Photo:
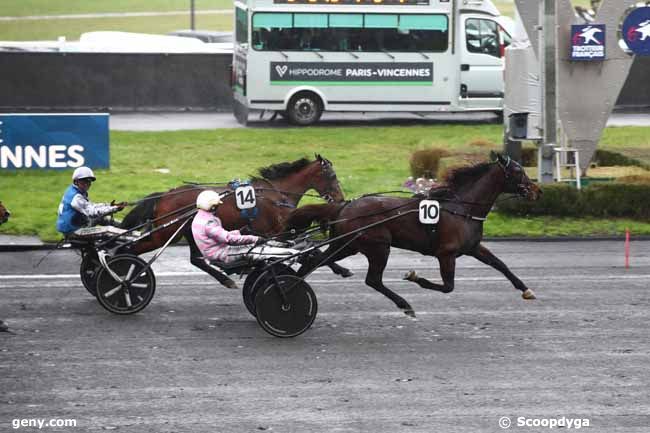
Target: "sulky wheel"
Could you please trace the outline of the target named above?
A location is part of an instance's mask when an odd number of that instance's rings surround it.
[[[102,268],[101,264],[97,256],[92,254],[84,254],[80,267],[80,273],[81,281],[84,286],[88,292],[94,296],[96,296],[97,277],[99,272]]]
[[[248,274],[244,282],[242,293],[244,303],[248,311],[256,318],[255,307],[255,297],[257,290],[261,287],[265,287],[272,277],[270,270],[265,271],[261,268],[257,268]],[[288,266],[278,262],[274,267],[276,275],[295,275],[296,273],[293,269]]]
[[[97,278],[97,299],[104,308],[115,314],[133,314],[145,308],[153,298],[155,291],[155,276],[150,267],[143,271],[147,263],[135,255],[126,254],[115,256],[107,262],[107,266],[124,282],[115,279],[107,269],[103,268],[99,271]]]
[[[298,336],[309,328],[315,319],[317,312],[317,303],[315,294],[309,285],[299,277],[292,275],[280,275],[265,287],[258,290],[255,301],[258,324],[266,331],[273,336],[286,338]]]

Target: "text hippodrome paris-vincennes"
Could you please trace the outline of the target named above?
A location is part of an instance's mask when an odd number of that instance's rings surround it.
[[[298,76],[311,76],[334,77],[370,77],[374,76],[383,77],[421,77],[426,78],[431,76],[431,70],[426,68],[399,68],[395,69],[387,68],[382,68],[374,70],[370,68],[308,68],[289,69],[289,75]]]

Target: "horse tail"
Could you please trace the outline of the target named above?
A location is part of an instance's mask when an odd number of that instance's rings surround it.
[[[131,229],[154,219],[155,209],[160,197],[164,193],[160,192],[156,192],[147,196],[138,203],[124,218],[120,226],[124,229]]]
[[[330,221],[336,218],[340,211],[347,203],[329,203],[323,204],[305,205],[293,211],[287,218],[287,229],[292,229],[303,230],[308,228],[314,221],[318,221],[322,225],[326,224]]]

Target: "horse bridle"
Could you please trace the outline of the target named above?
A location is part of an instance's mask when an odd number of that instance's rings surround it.
[[[520,169],[518,179],[514,179],[518,190],[517,195],[522,197],[526,197],[531,191],[530,185],[523,182],[525,174],[525,172],[521,166],[516,162],[512,160],[509,155],[504,165],[498,156],[496,162],[503,171],[507,184],[514,176],[508,169],[511,163],[517,164]]]
[[[330,161],[324,158],[320,160],[321,173],[323,172],[327,180],[332,181],[338,182],[336,174],[332,169],[332,165]],[[324,191],[319,193],[320,197],[324,199],[329,203],[335,202],[331,194],[335,192],[335,188],[328,185],[328,188]]]

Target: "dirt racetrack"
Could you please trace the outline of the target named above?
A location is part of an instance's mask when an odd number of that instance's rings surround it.
[[[424,276],[440,279],[430,257],[393,250],[385,282],[413,304],[418,320],[407,319],[386,298],[364,285],[365,260],[358,256],[346,262],[357,274],[344,280],[320,270],[308,279],[318,296],[319,310],[314,326],[299,338],[284,340],[266,335],[244,308],[239,292],[221,288],[207,276],[191,270],[184,247],[171,248],[156,265],[158,287],[153,302],[142,313],[126,317],[111,315],[86,293],[76,276],[79,260],[68,252],[56,251],[37,270],[31,267],[45,252],[0,253],[0,316],[14,333],[0,333],[0,431],[39,431],[28,427],[13,430],[13,419],[75,419],[77,427],[42,427],[42,431],[93,432],[112,430],[120,432],[499,432],[499,418],[506,416],[511,420],[510,432],[549,431],[548,427],[517,426],[519,419],[579,419],[584,432],[650,432],[650,331],[650,242],[632,242],[632,269],[623,269],[623,242],[500,242],[487,244],[538,296],[537,301],[525,302],[499,273],[470,258],[459,259],[456,290],[448,295],[426,291],[400,278],[412,266]]]

